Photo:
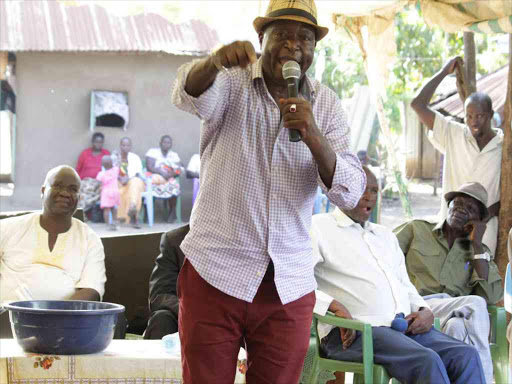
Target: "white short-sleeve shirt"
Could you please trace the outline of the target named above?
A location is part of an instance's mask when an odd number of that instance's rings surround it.
[[[503,139],[504,135],[502,130],[494,129],[496,136],[480,151],[477,143],[467,126],[451,120],[436,111],[433,131],[427,131],[427,137],[434,147],[445,155],[443,169],[443,195],[449,192],[457,190],[462,184],[469,182],[478,182],[484,186],[488,194],[488,207],[500,200],[500,179]],[[498,222],[496,216],[488,222],[483,241],[494,254],[496,249],[497,241]],[[444,220],[447,214],[447,204],[443,198],[439,219]]]
[[[200,172],[200,166],[201,164],[200,159],[200,155],[198,154],[194,154],[191,158],[188,164],[187,169],[187,170],[191,172],[198,173]]]
[[[169,150],[165,157],[160,148],[150,148],[147,152],[145,156],[150,157],[155,159],[155,167],[159,167],[162,165],[168,165],[179,166],[181,160],[180,160],[179,156],[176,152]]]
[[[40,225],[40,213],[36,213],[0,220],[0,301],[28,299],[20,296],[18,287],[23,287],[28,290],[33,299],[64,300],[69,299],[79,288],[90,288],[96,290],[102,298],[106,279],[103,245],[99,237],[90,227],[78,220],[73,218],[71,228],[66,232],[58,235],[56,243],[51,253],[48,244],[48,233]]]

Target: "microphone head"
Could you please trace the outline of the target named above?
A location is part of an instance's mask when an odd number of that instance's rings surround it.
[[[282,74],[284,79],[286,80],[292,78],[300,79],[301,71],[300,65],[295,61],[291,60],[285,63],[282,68]]]

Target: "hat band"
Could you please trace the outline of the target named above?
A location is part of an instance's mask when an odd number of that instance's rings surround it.
[[[300,9],[292,8],[289,8],[285,9],[277,10],[266,15],[266,17],[272,17],[287,16],[291,15],[296,16],[300,16],[306,18],[312,22],[316,25],[318,25],[316,18],[308,12],[305,11]]]

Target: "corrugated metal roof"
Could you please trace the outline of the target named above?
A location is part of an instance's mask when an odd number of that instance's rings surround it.
[[[2,1],[0,3],[0,51],[67,51],[72,52],[79,51],[154,52],[163,52],[173,54],[204,55],[220,42],[217,32],[200,21],[193,20],[187,23],[177,25],[156,14],[148,13],[122,17],[109,14],[103,7],[92,4],[77,6],[69,6],[56,1],[40,0],[36,1],[28,0],[22,1],[16,0]]]
[[[479,92],[483,92],[490,96],[493,103],[493,110],[500,112],[503,110],[506,99],[507,89],[507,80],[509,67],[505,66],[496,71],[477,80],[477,89]],[[431,104],[431,107],[436,110],[442,110],[446,112],[450,115],[462,119],[465,117],[464,106],[458,94],[456,89],[454,89],[453,94],[435,103]]]

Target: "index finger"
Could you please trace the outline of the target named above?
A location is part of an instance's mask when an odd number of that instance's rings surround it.
[[[251,64],[255,63],[257,60],[257,56],[254,47],[251,42],[247,41],[245,41],[244,44],[244,48],[248,59]]]

